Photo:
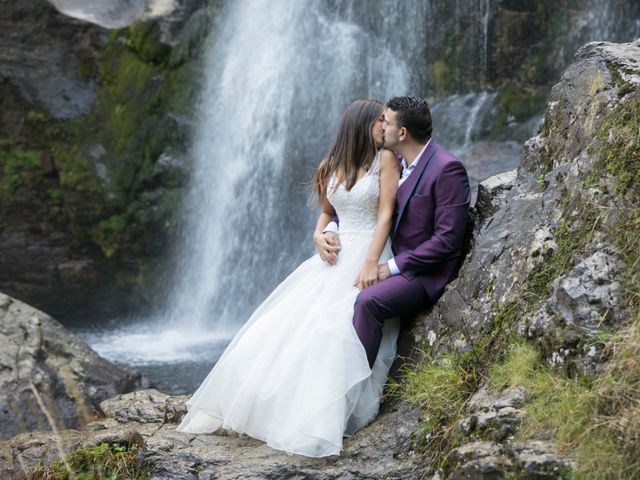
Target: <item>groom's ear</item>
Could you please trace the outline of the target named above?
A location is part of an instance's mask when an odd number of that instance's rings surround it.
[[[407,139],[408,137],[408,131],[405,127],[401,127],[399,130],[398,135],[398,139],[401,141],[403,141]]]

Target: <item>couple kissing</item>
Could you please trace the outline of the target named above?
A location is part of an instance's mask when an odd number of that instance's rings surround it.
[[[370,423],[378,413],[383,387],[394,359],[400,323],[436,302],[460,265],[470,200],[469,181],[463,163],[431,139],[432,121],[427,102],[417,97],[394,97],[385,104],[375,100],[357,100],[343,113],[331,149],[319,165],[311,185],[322,209],[313,236],[318,253],[301,264],[268,296],[239,331],[202,384],[187,403],[189,411],[177,431],[206,434],[222,428],[249,435],[285,452],[317,457],[340,454],[343,439]]]

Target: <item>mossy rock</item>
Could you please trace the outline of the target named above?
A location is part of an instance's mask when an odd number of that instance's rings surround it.
[[[162,65],[167,61],[171,52],[171,47],[161,42],[159,39],[160,34],[158,24],[152,21],[138,22],[124,30],[124,43],[145,62],[157,65]]]
[[[497,95],[494,101],[494,105],[496,109],[495,119],[489,131],[488,137],[493,140],[505,137],[511,138],[517,131],[510,127],[509,123],[523,124],[543,112],[548,94],[550,90],[550,85],[546,85],[535,87],[527,87],[509,84],[498,89]],[[523,137],[517,139],[523,141],[530,136],[529,132],[525,131]]]

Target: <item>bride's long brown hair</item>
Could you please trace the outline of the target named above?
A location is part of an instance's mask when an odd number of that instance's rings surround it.
[[[355,185],[360,171],[369,169],[375,156],[377,148],[372,135],[372,129],[375,122],[383,114],[384,104],[377,100],[355,100],[342,115],[332,147],[327,156],[321,161],[312,181],[312,189],[320,204],[326,199],[329,180],[334,173],[340,182],[349,190]]]

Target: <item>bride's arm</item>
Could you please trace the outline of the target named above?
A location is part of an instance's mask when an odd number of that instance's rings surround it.
[[[336,214],[335,210],[328,200],[325,198],[322,205],[322,211],[318,219],[314,233],[313,238],[316,248],[321,259],[332,265],[336,263],[337,259],[337,253],[340,248],[339,241],[330,242],[323,233],[326,227]]]
[[[400,176],[400,167],[397,159],[393,153],[388,150],[384,150],[381,155],[380,164],[380,190],[378,214],[378,218],[371,245],[366,258],[364,266],[354,284],[360,289],[365,288],[376,283],[378,279],[378,262],[388,238],[391,229],[396,200],[396,193]]]

